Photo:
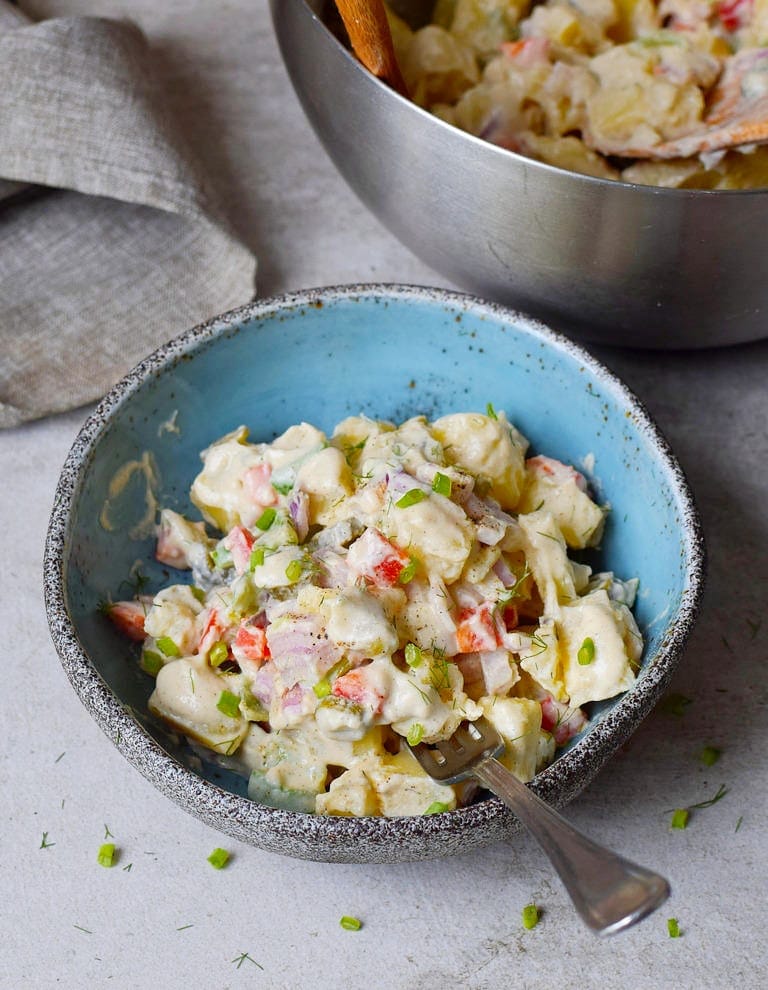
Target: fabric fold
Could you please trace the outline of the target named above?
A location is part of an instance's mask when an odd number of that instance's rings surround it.
[[[231,233],[205,177],[197,169],[177,125],[167,112],[147,41],[139,28],[129,22],[93,17],[60,18],[24,26],[14,9],[0,3],[0,70],[0,426],[7,427],[95,400],[153,348],[193,324],[248,300],[254,294],[255,258]]]

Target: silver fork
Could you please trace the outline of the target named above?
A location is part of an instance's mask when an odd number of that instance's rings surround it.
[[[644,918],[664,902],[670,893],[669,884],[663,877],[636,864],[599,845],[579,832],[500,763],[497,758],[504,750],[504,742],[488,720],[481,718],[476,721],[462,723],[449,739],[432,744],[420,744],[409,748],[429,776],[442,784],[451,784],[472,776],[499,797],[529,830],[547,855],[561,879],[581,917],[590,928],[601,935],[611,934],[627,928]]]

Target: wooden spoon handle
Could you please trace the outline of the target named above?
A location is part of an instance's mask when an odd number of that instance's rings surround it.
[[[373,74],[384,81],[402,95],[408,98],[408,92],[397,62],[386,14],[382,0],[335,0],[337,7],[350,39],[354,53],[363,65]]]

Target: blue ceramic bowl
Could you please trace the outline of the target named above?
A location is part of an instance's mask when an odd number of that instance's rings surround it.
[[[531,783],[536,792],[558,806],[575,797],[650,711],[668,682],[693,623],[701,594],[704,556],[700,526],[686,481],[668,446],[637,399],[614,376],[579,347],[515,312],[464,295],[421,288],[377,285],[319,289],[254,303],[188,331],[147,358],[109,393],[83,427],[63,467],[44,556],[46,601],[52,635],[66,672],[83,702],[124,756],[174,801],[212,826],[267,850],[317,860],[395,862],[455,853],[512,835],[520,825],[495,797],[447,814],[399,819],[319,817],[260,806],[247,799],[244,780],[205,762],[146,714],[151,680],[140,671],[130,648],[98,611],[99,601],[127,597],[138,566],[153,591],[168,581],[167,571],[154,561],[151,528],[155,503],[194,513],[186,495],[199,466],[199,450],[241,423],[249,425],[253,440],[269,439],[302,419],[328,430],[346,415],[360,413],[398,421],[420,412],[431,418],[453,411],[484,410],[488,402],[505,411],[537,451],[574,464],[593,463],[590,479],[599,499],[613,506],[603,545],[594,565],[641,579],[636,615],[647,642],[641,672],[632,690],[616,700],[594,706],[590,728]],[[109,485],[128,462],[141,464],[119,496]]]

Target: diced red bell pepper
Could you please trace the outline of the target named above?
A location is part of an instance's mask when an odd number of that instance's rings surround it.
[[[198,647],[198,651],[201,656],[206,656],[208,652],[215,643],[223,639],[227,628],[217,609],[212,608],[207,616]]]
[[[263,507],[268,507],[277,504],[278,496],[270,481],[272,470],[270,464],[261,464],[249,468],[245,473],[243,479],[245,487],[255,503]]]
[[[499,644],[499,640],[491,604],[486,601],[475,607],[463,609],[460,613],[457,628],[457,644],[459,653],[479,652],[496,649]]]
[[[119,630],[130,639],[137,641],[144,641],[147,636],[144,625],[148,605],[139,600],[114,602],[104,609],[108,617]]]
[[[259,626],[249,625],[246,619],[239,627],[233,645],[233,654],[236,660],[243,658],[254,662],[263,663],[271,657],[265,630]]]
[[[502,616],[505,628],[508,632],[514,630],[519,624],[519,618],[518,611],[515,605],[511,603],[508,603],[503,610]]]
[[[403,570],[409,563],[409,557],[376,529],[368,528],[353,544],[347,557],[347,563],[353,571],[378,587],[390,587],[396,585]]]
[[[581,491],[586,492],[587,484],[585,477],[571,465],[565,464],[555,459],[541,455],[526,459],[526,468],[541,476],[549,478],[561,484],[573,480]]]
[[[250,561],[250,555],[253,547],[254,539],[251,533],[242,526],[235,526],[225,538],[224,545],[231,553],[234,566],[237,574],[241,574],[248,570]]]
[[[380,713],[383,707],[384,697],[370,682],[365,673],[365,668],[357,668],[337,678],[334,682],[332,688],[332,694],[337,697],[345,698],[372,710],[376,714]]]
[[[547,38],[536,37],[507,42],[503,42],[500,46],[501,52],[506,56],[515,60],[521,67],[526,68],[547,62],[550,44]]]
[[[717,11],[720,21],[725,29],[729,32],[734,32],[748,25],[752,18],[753,4],[753,0],[725,0],[725,2],[720,3]]]

